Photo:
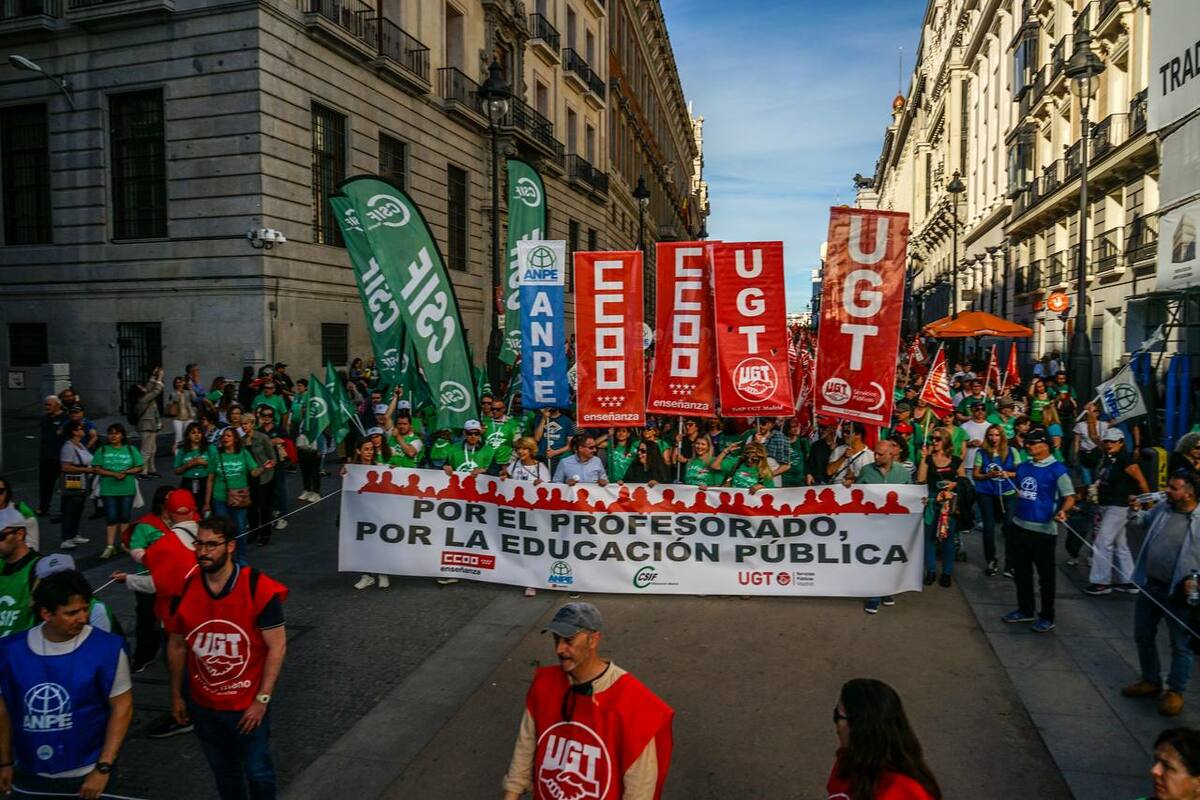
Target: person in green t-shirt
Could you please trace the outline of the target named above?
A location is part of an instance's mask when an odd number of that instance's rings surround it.
[[[256,411],[261,406],[268,406],[274,410],[276,422],[285,430],[288,426],[288,410],[286,400],[277,394],[275,382],[268,380],[262,384],[261,393],[255,396],[251,404],[251,410]]]
[[[203,428],[200,424],[193,422],[186,427],[182,441],[174,456],[174,473],[181,478],[181,487],[192,493],[198,508],[203,506],[208,469],[208,460],[210,448],[206,441]]]
[[[713,466],[717,457],[713,450],[712,442],[707,435],[701,434],[692,442],[693,456],[687,460],[684,470],[683,484],[702,487],[719,486],[725,481],[726,474]]]
[[[988,415],[987,421],[993,424],[1001,426],[1007,438],[1012,439],[1014,432],[1015,422],[1017,418],[1016,408],[1016,404],[1012,399],[1004,398],[997,403],[996,411]]]
[[[636,456],[637,442],[629,427],[619,427],[614,429],[612,440],[606,443],[606,471],[610,481],[617,482],[624,480],[625,475]]]
[[[31,601],[33,588],[36,581],[35,565],[42,556],[26,544],[27,529],[24,520],[16,517],[17,512],[13,511],[0,517],[0,637],[26,630],[32,627],[35,619]]]
[[[1038,378],[1034,378],[1027,393],[1028,401],[1028,414],[1033,423],[1037,425],[1042,425],[1042,412],[1045,407],[1053,402],[1053,398],[1048,394],[1044,380]]]
[[[388,463],[392,466],[414,468],[418,466],[422,457],[424,443],[420,435],[413,431],[412,425],[413,421],[405,410],[398,415],[388,442],[391,453]]]
[[[232,428],[226,428],[219,436],[217,446],[209,453],[208,478],[204,507],[205,517],[211,512],[232,519],[237,527],[238,538],[235,559],[241,565],[247,564],[245,534],[248,518],[247,504],[230,505],[230,493],[241,497],[249,491],[249,479],[276,465],[273,459],[260,466],[247,450],[243,449],[241,440]]]
[[[143,461],[139,452],[125,441],[125,427],[117,422],[107,428],[107,443],[98,449],[92,463],[94,473],[100,476],[99,493],[104,507],[106,519],[106,546],[100,555],[102,559],[111,558],[116,551],[118,534],[122,526],[131,520],[133,502],[137,492],[136,479],[132,476],[143,471]]]
[[[731,449],[734,445],[727,445],[713,462],[712,467],[727,474],[723,484],[735,488],[746,488],[755,490],[774,486],[774,476],[768,462],[765,447],[758,443],[751,443],[743,446],[741,458],[734,461]]]
[[[431,458],[436,461],[441,460],[445,462],[443,469],[449,474],[454,473],[475,475],[486,471],[493,461],[494,453],[482,440],[483,430],[481,424],[475,420],[468,420],[464,427],[464,439],[462,443],[453,443],[449,438],[449,431],[443,431],[431,449]]]
[[[800,487],[808,484],[805,466],[809,443],[806,437],[799,435],[800,422],[793,417],[788,419],[784,427],[785,437],[788,441],[791,453],[788,470],[781,477],[783,487]]]
[[[494,464],[501,466],[508,464],[511,459],[513,450],[513,443],[521,434],[521,425],[520,420],[505,415],[505,405],[502,399],[494,398],[486,412],[490,415],[484,420],[484,442],[494,451]]]

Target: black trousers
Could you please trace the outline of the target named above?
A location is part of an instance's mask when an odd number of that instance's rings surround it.
[[[39,485],[39,502],[37,510],[41,512],[49,512],[51,502],[61,470],[61,463],[57,458],[47,459],[39,459],[38,473]]]
[[[272,480],[264,483],[260,479],[250,478],[251,504],[248,510],[248,529],[252,530],[268,524],[272,521],[275,504],[275,475]],[[257,539],[268,541],[270,537],[270,527],[266,527],[247,537],[248,540]]]
[[[155,595],[143,592],[134,592],[136,605],[135,646],[132,661],[138,665],[152,662],[159,650],[162,638],[154,608]]]
[[[298,448],[297,452],[304,491],[314,492],[320,495],[320,455],[316,449],[304,448]]]
[[[1026,529],[1014,523],[1009,529],[1009,553],[1017,590],[1018,608],[1023,614],[1034,615],[1036,607],[1032,572],[1037,571],[1042,605],[1039,617],[1053,623],[1056,585],[1055,551],[1057,536]]]

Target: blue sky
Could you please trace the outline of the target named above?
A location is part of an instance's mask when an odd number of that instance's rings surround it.
[[[873,172],[897,87],[898,47],[904,48],[904,92],[907,86],[925,4],[922,0],[769,0],[749,4],[724,0],[661,0],[686,99],[705,120],[705,166],[712,208],[708,229],[711,238],[733,241],[783,240],[789,312],[807,309],[811,291],[811,274],[827,231],[829,206],[854,201],[853,174]]]

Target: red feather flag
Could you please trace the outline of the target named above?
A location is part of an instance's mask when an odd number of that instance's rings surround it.
[[[1004,382],[1001,386],[1001,394],[1011,386],[1020,384],[1021,378],[1017,363],[1017,346],[1014,341],[1010,346],[1009,358],[1007,363]]]
[[[1001,383],[1001,377],[995,343],[991,350],[988,362],[985,380],[985,389],[988,387],[993,387],[999,390]]]
[[[944,351],[944,345],[937,352],[919,397],[936,410],[949,411],[954,408],[949,389],[949,381]]]

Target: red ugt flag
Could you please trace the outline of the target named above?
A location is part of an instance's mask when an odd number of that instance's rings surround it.
[[[953,404],[949,389],[949,381],[944,351],[944,346],[939,348],[919,397],[930,406],[940,411],[948,411],[953,409]]]
[[[1001,377],[996,349],[996,345],[994,343],[990,353],[985,379],[985,388],[990,386],[999,390]]]

